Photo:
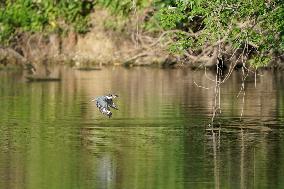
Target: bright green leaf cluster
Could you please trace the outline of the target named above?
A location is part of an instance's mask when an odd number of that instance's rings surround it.
[[[79,33],[84,33],[88,31],[89,24],[88,23],[88,14],[92,11],[93,7],[93,3],[89,1],[69,0],[58,1],[48,0],[7,0],[0,4],[0,42],[9,42],[10,38],[14,36],[18,33],[27,31],[30,32],[58,31],[68,30],[72,28]]]
[[[256,1],[236,0],[217,1],[199,0],[178,0],[168,2],[168,5],[163,5],[163,8],[159,9],[154,16],[156,22],[165,30],[179,30],[197,34],[190,37],[186,35],[173,38],[174,42],[170,47],[171,52],[179,54],[181,49],[185,50],[188,49],[198,51],[206,47],[216,45],[220,40],[224,40],[222,44],[230,47],[232,51],[242,48],[254,47],[256,50],[250,62],[258,66],[267,64],[269,59],[269,53],[274,52],[279,53],[283,52],[284,42],[284,4],[279,0],[273,0],[269,1],[261,0]]]

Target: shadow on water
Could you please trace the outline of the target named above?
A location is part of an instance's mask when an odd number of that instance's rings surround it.
[[[283,75],[267,71],[258,74],[256,82],[250,78],[246,83],[246,93],[244,107],[241,99],[237,97],[241,84],[241,76],[236,71],[229,81],[222,86],[221,101],[222,114],[217,121],[220,127],[212,133],[205,130],[210,120],[214,96],[214,89],[208,77],[215,78],[213,73],[196,72],[189,70],[167,70],[143,68],[126,69],[122,68],[107,68],[97,72],[82,72],[61,66],[62,81],[50,83],[26,83],[22,72],[0,72],[0,188],[44,188],[75,188],[119,188],[123,189],[142,188],[170,188],[284,188],[284,161],[283,126],[284,120]],[[118,101],[119,111],[114,111],[112,120],[100,114],[91,100],[93,96],[101,95],[110,92],[117,93],[120,97]],[[193,81],[209,89],[205,90],[196,86]],[[240,120],[241,111],[244,117]]]

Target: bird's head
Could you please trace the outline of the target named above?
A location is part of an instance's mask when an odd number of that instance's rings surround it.
[[[119,96],[115,94],[109,94],[105,96],[109,99],[113,99]]]

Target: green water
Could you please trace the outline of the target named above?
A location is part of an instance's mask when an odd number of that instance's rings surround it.
[[[269,71],[258,73],[256,83],[253,76],[245,84],[246,92],[243,105],[242,95],[236,97],[241,87],[240,73],[235,73],[222,87],[221,101],[222,115],[217,121],[221,127],[220,132],[213,134],[205,130],[211,118],[212,107],[214,103],[214,74],[201,71],[179,70],[181,69],[168,70],[141,68],[126,69],[120,68],[108,68],[98,71],[82,72],[62,67],[61,70],[63,78],[61,82],[26,83],[22,72],[0,71],[0,188],[7,189],[164,189],[242,188],[271,188],[276,189],[284,188],[284,76]],[[120,96],[117,100],[119,111],[113,111],[113,118],[109,119],[100,114],[91,101],[92,97],[108,93],[113,91]]]

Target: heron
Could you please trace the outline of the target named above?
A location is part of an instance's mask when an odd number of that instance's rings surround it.
[[[118,95],[112,94],[107,94],[109,95],[100,96],[93,99],[91,100],[96,102],[96,105],[100,112],[105,115],[109,117],[109,119],[112,115],[112,111],[111,113],[110,108],[112,108],[118,110],[117,106],[114,104],[113,99],[117,97],[118,97]]]

